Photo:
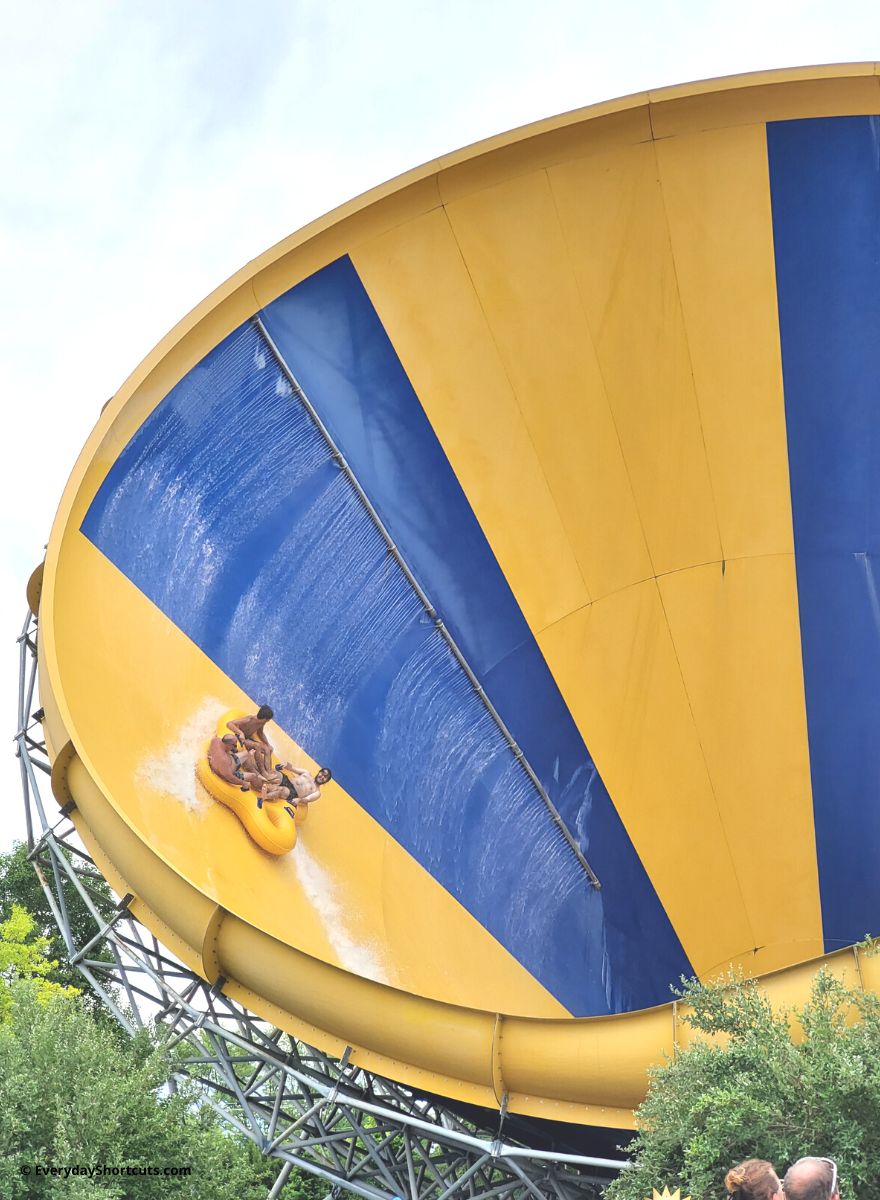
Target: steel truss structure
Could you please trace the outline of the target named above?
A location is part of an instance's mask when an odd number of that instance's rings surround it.
[[[161,1031],[169,1057],[169,1083],[186,1076],[202,1086],[207,1104],[281,1166],[268,1200],[279,1196],[294,1165],[326,1181],[331,1197],[343,1190],[377,1200],[593,1200],[626,1162],[539,1150],[504,1137],[504,1108],[493,1132],[469,1122],[442,1101],[367,1072],[349,1061],[350,1049],[337,1060],[258,1019],[222,992],[222,980],[212,986],[182,965],[130,913],[131,894],[109,905],[103,879],[80,842],[68,815],[44,804],[39,783],[51,774],[37,708],[37,620],[29,613],[20,637],[18,726],[15,738],[20,763],[30,856],[65,941],[69,958],[119,1022],[130,1034],[147,1025]],[[91,916],[92,935],[77,945],[68,915],[75,895]]]

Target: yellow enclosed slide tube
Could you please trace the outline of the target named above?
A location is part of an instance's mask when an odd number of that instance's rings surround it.
[[[688,1006],[676,1003],[609,1018],[538,1020],[460,1008],[407,994],[340,971],[296,951],[232,915],[195,890],[145,846],[114,811],[68,741],[56,757],[52,778],[53,793],[61,805],[73,802],[72,822],[109,883],[121,895],[134,894],[129,910],[193,970],[263,1018],[330,1053],[353,1047],[351,1060],[381,1075],[484,1106],[499,1105],[506,1094],[510,1110],[534,1116],[623,1129],[633,1127],[632,1111],[645,1096],[648,1067],[661,1064],[689,1043],[693,1035],[682,1021]],[[847,986],[880,994],[880,958],[855,947],[762,977],[762,987],[780,1010],[804,1003],[817,970],[824,969]]]

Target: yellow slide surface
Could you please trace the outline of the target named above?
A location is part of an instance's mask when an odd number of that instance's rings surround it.
[[[846,981],[880,989],[880,965],[851,946],[880,927],[880,730],[878,609],[872,557],[880,543],[877,405],[877,192],[873,134],[880,103],[876,63],[742,77],[642,94],[541,122],[437,160],[346,205],[250,262],[171,332],[104,409],[66,487],[48,546],[39,608],[40,685],[55,793],[113,888],[136,896],[132,911],[185,963],[266,1019],[319,1047],[423,1090],[540,1117],[629,1129],[652,1066],[688,1038],[670,991],[683,975],[710,979],[732,967],[762,977],[775,1002],[797,1003],[821,962]],[[309,815],[223,783],[206,764],[210,737],[267,703],[275,761],[334,773]]]

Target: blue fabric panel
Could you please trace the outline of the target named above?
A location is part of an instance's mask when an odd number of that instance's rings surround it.
[[[798,591],[823,928],[828,950],[880,931],[880,639],[880,193],[880,120],[875,116],[782,121],[767,128]]]
[[[357,476],[419,582],[437,608],[501,716],[518,741],[564,820],[603,881],[607,949],[617,973],[636,945],[651,944],[656,964],[641,969],[631,960],[626,973],[633,984],[616,975],[614,985],[630,995],[610,1002],[614,1011],[668,1000],[668,984],[691,969],[514,597],[350,259],[343,257],[279,298],[261,314],[268,331]],[[504,880],[498,877],[498,899],[517,877],[512,869]]]
[[[668,1000],[668,985],[690,969],[500,571],[350,262],[343,260],[301,284],[264,314],[269,329],[422,583],[464,649],[604,880],[601,893],[592,888],[450,652],[432,624],[254,328],[245,325],[216,349],[167,396],[120,454],[82,524],[83,532],[210,657],[256,700],[272,704],[281,725],[318,760],[329,763],[340,783],[576,1016],[624,1010]]]

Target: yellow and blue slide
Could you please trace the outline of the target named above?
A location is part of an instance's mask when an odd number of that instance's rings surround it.
[[[802,998],[818,965],[878,991],[880,962],[851,947],[880,923],[880,447],[880,77],[871,63],[743,77],[646,93],[548,120],[435,161],[348,204],[254,260],[187,317],[131,376],[102,414],[65,490],[47,553],[40,611],[41,693],[58,797],[73,797],[77,828],[112,885],[137,897],[132,910],[188,964],[267,1020],[384,1075],[469,1103],[595,1126],[629,1128],[650,1066],[687,1039],[670,991],[683,975],[709,979],[733,967],[761,977],[779,1004]],[[292,853],[266,853],[194,769],[221,714],[269,703],[276,716],[268,731],[280,759],[334,772]]]

